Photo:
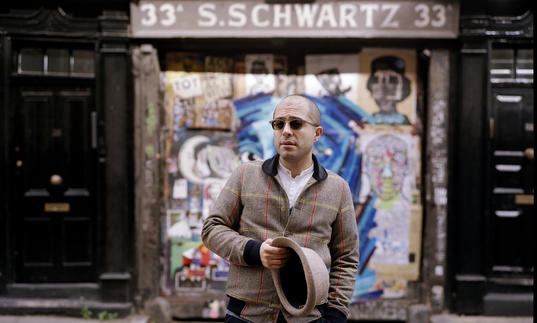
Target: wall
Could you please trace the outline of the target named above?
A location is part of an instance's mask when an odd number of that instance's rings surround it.
[[[166,214],[161,218],[162,265],[161,290],[168,299],[175,317],[218,317],[223,315],[225,304],[224,292],[228,263],[204,247],[200,238],[201,225],[219,191],[232,170],[243,161],[268,158],[275,153],[272,143],[272,130],[268,122],[277,103],[284,96],[291,93],[304,93],[318,105],[323,116],[324,134],[314,148],[316,155],[324,166],[339,174],[349,183],[355,204],[357,224],[360,236],[360,267],[353,297],[353,318],[406,319],[408,304],[420,302],[414,288],[420,279],[422,216],[420,114],[418,110],[418,72],[416,51],[407,49],[386,49],[370,48],[354,54],[304,55],[304,66],[287,66],[287,57],[273,54],[249,54],[229,56],[213,56],[196,53],[167,53],[165,60],[166,71],[161,74],[161,88],[164,92],[163,106],[164,120],[160,130],[163,137],[162,157],[165,161],[165,172],[162,187]]]

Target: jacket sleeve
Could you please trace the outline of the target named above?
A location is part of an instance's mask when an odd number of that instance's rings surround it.
[[[359,261],[358,240],[358,234],[353,202],[349,187],[347,183],[343,181],[340,200],[341,201],[336,219],[332,224],[332,234],[329,246],[331,255],[330,280],[330,284],[328,298],[328,308],[338,310],[348,317],[350,313],[349,307],[354,290]]]
[[[244,173],[249,164],[245,163],[236,169],[226,183],[212,207],[208,217],[204,221],[202,231],[202,239],[206,247],[232,264],[241,265],[257,264],[259,257],[259,248],[261,243],[246,237],[239,234],[240,219],[243,207],[241,199],[241,189],[244,177]]]

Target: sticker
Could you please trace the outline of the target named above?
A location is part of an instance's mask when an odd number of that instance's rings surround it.
[[[172,86],[176,94],[185,99],[201,95],[203,93],[202,88],[200,76],[199,74],[191,74],[193,75],[188,75],[181,77],[177,79],[172,82]]]

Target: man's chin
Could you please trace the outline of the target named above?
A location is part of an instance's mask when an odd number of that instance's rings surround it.
[[[296,159],[296,157],[294,153],[287,151],[284,150],[280,151],[280,158],[286,161],[291,162],[295,161]]]

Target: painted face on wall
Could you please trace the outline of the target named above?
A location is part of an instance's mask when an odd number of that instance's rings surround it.
[[[403,78],[400,74],[392,70],[377,70],[371,78],[370,87],[372,96],[378,105],[381,112],[395,112],[395,103],[402,101],[403,97]]]
[[[365,167],[364,171],[368,175],[372,190],[374,191],[381,200],[381,204],[378,208],[391,208],[391,204],[397,200],[402,188],[404,178],[408,173],[409,168],[407,154],[408,150],[405,142],[395,136],[389,135],[382,135],[370,142],[365,151]]]

